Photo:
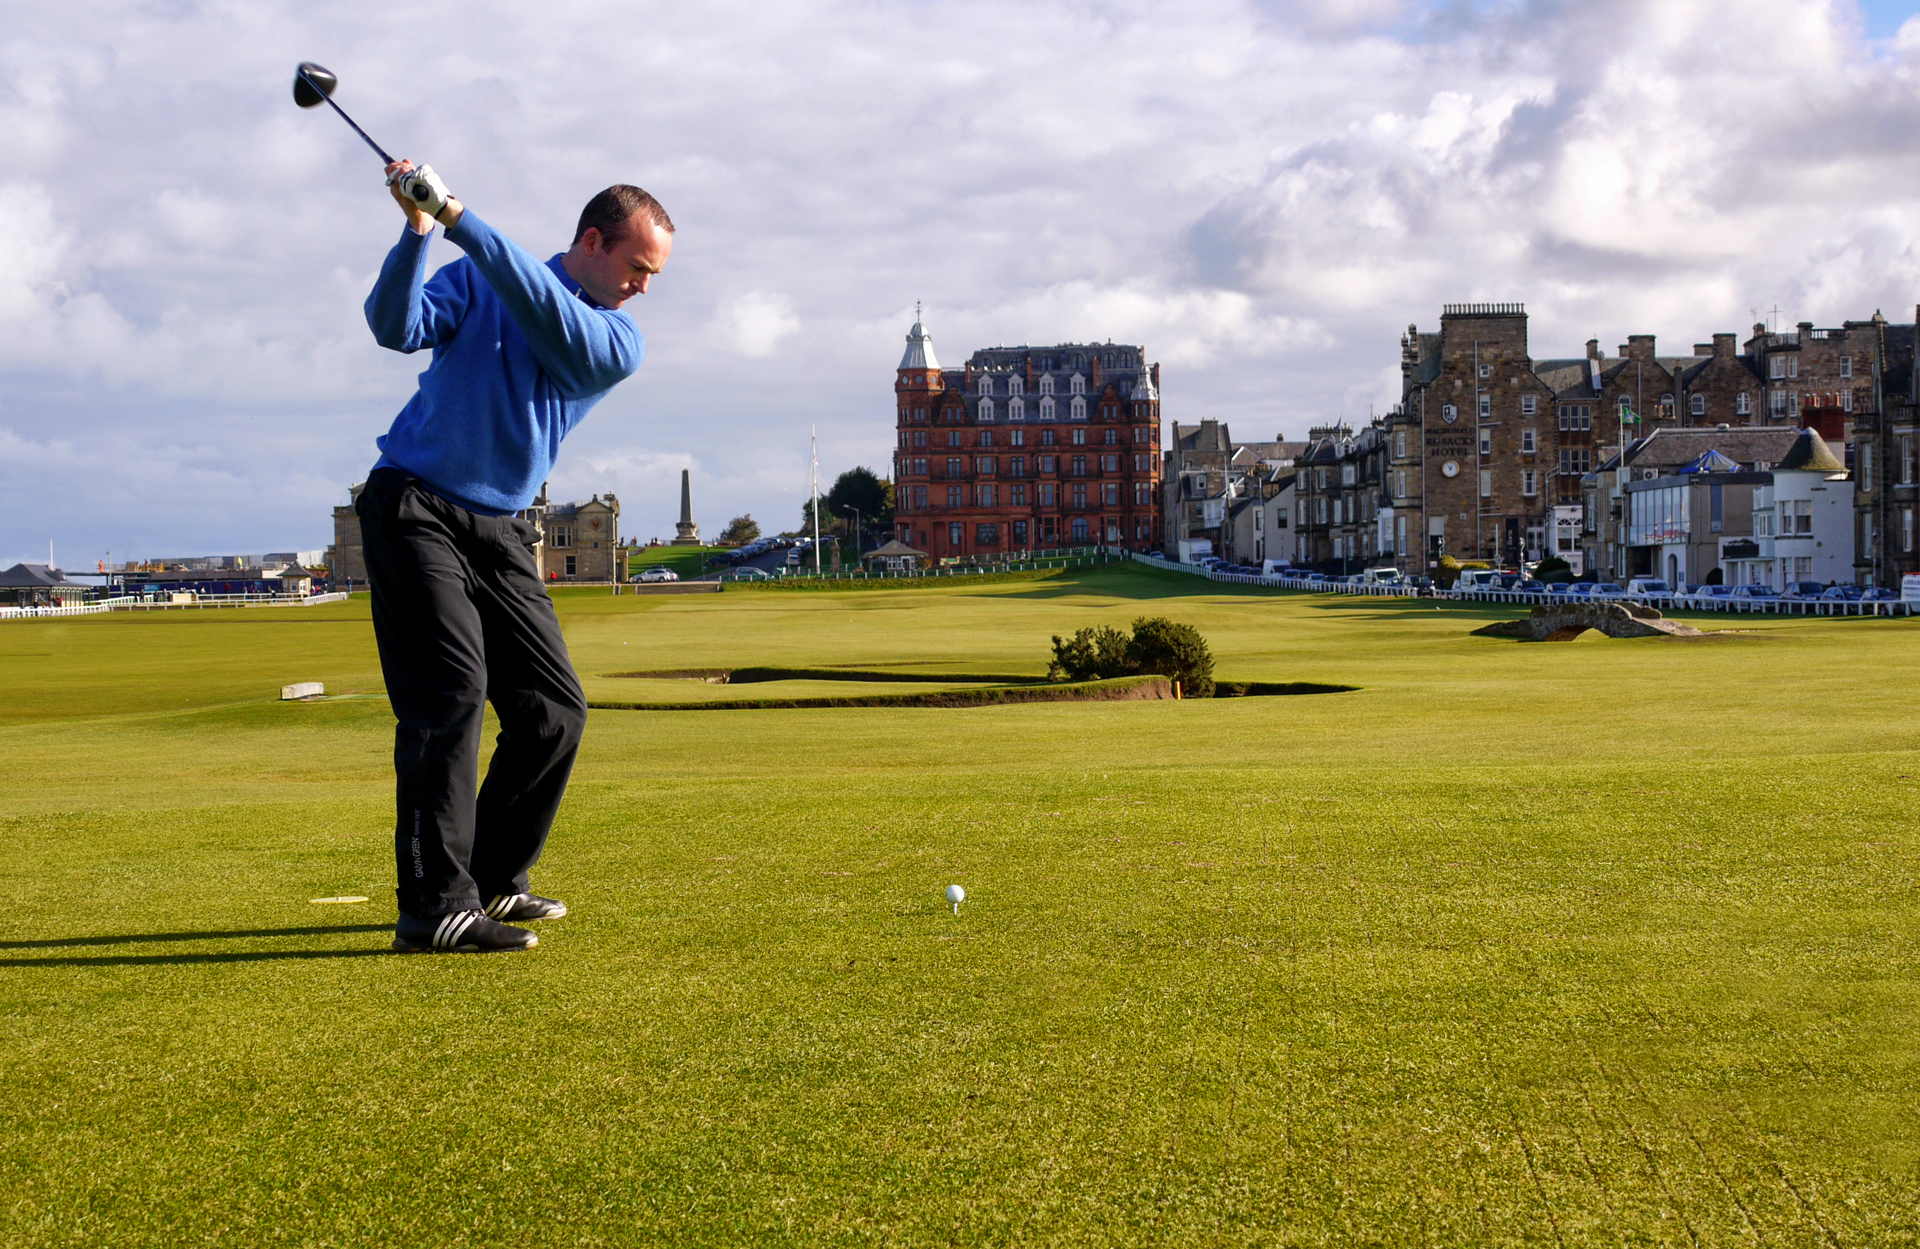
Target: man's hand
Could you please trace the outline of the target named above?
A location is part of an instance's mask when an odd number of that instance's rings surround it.
[[[403,160],[387,167],[387,183],[394,198],[407,214],[410,227],[417,233],[428,234],[436,221],[450,228],[458,222],[463,210],[430,166],[414,167],[411,161]]]

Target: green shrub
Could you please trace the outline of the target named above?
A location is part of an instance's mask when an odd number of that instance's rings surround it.
[[[1214,662],[1208,644],[1193,626],[1161,618],[1142,617],[1133,622],[1134,634],[1125,651],[1133,672],[1163,675],[1179,682],[1184,697],[1211,697],[1214,691],[1213,670]]]
[[[1571,566],[1568,561],[1558,556],[1547,556],[1534,567],[1533,576],[1543,582],[1563,582],[1572,580]]]
[[[1214,691],[1213,660],[1208,644],[1195,628],[1163,618],[1140,617],[1133,622],[1131,638],[1117,629],[1106,627],[1081,629],[1070,639],[1052,636],[1053,658],[1048,671],[1049,680],[1086,681],[1137,675],[1160,675],[1179,682],[1185,697],[1211,697]]]
[[[1132,674],[1127,659],[1129,641],[1125,633],[1110,627],[1080,629],[1069,641],[1054,634],[1052,641],[1054,657],[1047,674],[1051,680],[1081,681],[1113,678]]]

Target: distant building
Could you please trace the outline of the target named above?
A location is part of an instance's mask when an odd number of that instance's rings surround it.
[[[615,494],[595,495],[588,501],[558,504],[544,503],[544,488],[541,498],[526,516],[534,521],[543,538],[535,553],[545,580],[606,583],[625,580],[625,553],[619,543],[619,503]]]
[[[50,606],[75,604],[84,600],[88,587],[67,580],[62,570],[45,564],[19,563],[0,573],[0,603],[12,606]]]
[[[1755,520],[1752,556],[1736,560],[1726,551],[1726,581],[1735,584],[1765,584],[1781,590],[1796,582],[1850,583],[1854,575],[1854,537],[1853,494],[1846,469],[1816,429],[1804,429],[1784,458],[1774,465],[1766,484],[1754,487],[1752,504]]]
[[[1263,502],[1279,489],[1279,476],[1310,446],[1310,442],[1234,442],[1226,422],[1206,418],[1193,426],[1174,422],[1162,471],[1164,502],[1160,519],[1160,545],[1169,558],[1180,558],[1184,542],[1189,553],[1200,553],[1197,543],[1205,543],[1207,552],[1232,560],[1256,560],[1253,537],[1255,519],[1244,511],[1251,502]]]
[[[1155,545],[1160,473],[1158,365],[1148,365],[1140,346],[1107,344],[1001,347],[976,351],[961,369],[941,369],[923,321],[916,318],[896,374],[895,540],[937,559],[1002,555],[1039,548],[1101,544],[1144,550]]]
[[[595,495],[586,502],[549,504],[544,484],[530,507],[516,515],[534,525],[540,539],[533,548],[536,565],[544,582],[606,582],[626,580],[626,553],[619,540],[619,502],[615,494]],[[350,487],[350,504],[333,508],[335,541],[325,555],[336,589],[365,588],[367,578],[360,522],[354,506],[365,487],[365,482]]]
[[[1789,454],[1802,431],[1781,425],[1720,428],[1658,428],[1628,444],[1624,466],[1617,452],[1583,479],[1583,565],[1618,580],[1642,576],[1700,584],[1721,564],[1721,549],[1726,542],[1751,539],[1751,490],[1770,483],[1769,471]],[[1674,490],[1687,492],[1682,510]]]

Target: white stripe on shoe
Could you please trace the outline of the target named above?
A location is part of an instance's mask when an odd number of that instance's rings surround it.
[[[450,950],[457,946],[460,938],[480,917],[478,912],[472,911],[454,912],[444,918],[435,935],[434,944],[436,948]]]

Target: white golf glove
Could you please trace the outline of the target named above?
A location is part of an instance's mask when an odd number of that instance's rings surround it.
[[[429,165],[424,165],[389,177],[389,185],[397,185],[401,193],[412,199],[427,216],[437,218],[452,197],[445,185]]]

